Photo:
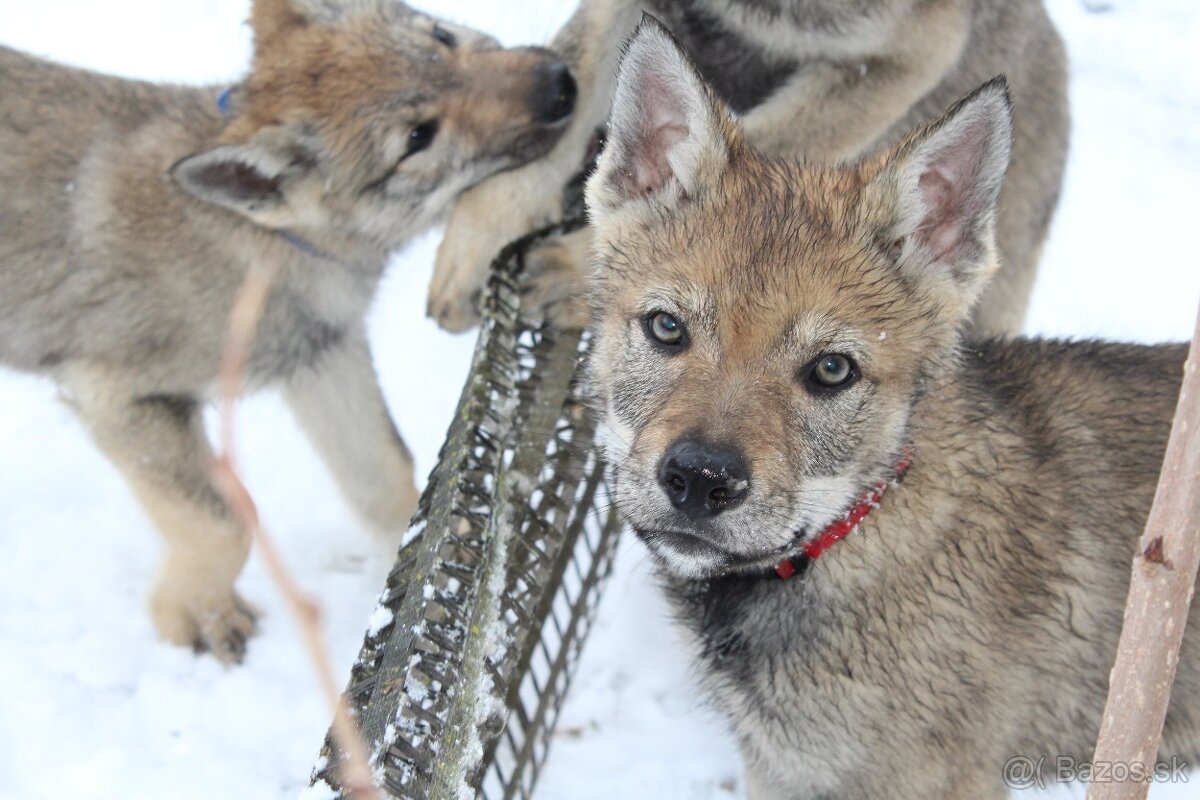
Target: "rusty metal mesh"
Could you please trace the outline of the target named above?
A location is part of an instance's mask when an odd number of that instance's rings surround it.
[[[546,758],[551,736],[614,555],[618,526],[607,496],[602,463],[594,445],[595,417],[585,401],[581,365],[589,345],[586,334],[531,325],[519,314],[519,278],[527,251],[540,239],[582,225],[581,203],[574,199],[574,222],[529,236],[507,248],[494,265],[472,367],[446,440],[381,599],[392,621],[367,635],[346,692],[372,752],[373,767],[385,795],[398,798],[529,798]],[[337,791],[336,755],[328,740],[313,780],[323,780]]]

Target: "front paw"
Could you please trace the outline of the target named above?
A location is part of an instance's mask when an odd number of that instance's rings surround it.
[[[243,661],[248,640],[257,630],[258,610],[232,590],[185,596],[170,584],[157,587],[151,598],[150,605],[152,617],[161,638],[176,645],[192,647],[196,652],[210,652],[224,664],[237,664]]]
[[[452,332],[462,332],[478,325],[481,320],[480,301],[492,262],[509,243],[562,217],[562,179],[555,174],[546,175],[544,169],[532,165],[528,168],[501,173],[460,195],[448,221],[445,235],[436,255],[435,271],[429,290],[427,313],[441,327]]]
[[[475,327],[481,322],[480,301],[491,260],[497,252],[477,240],[465,241],[459,237],[451,238],[449,233],[438,248],[434,275],[429,288],[427,303],[427,315],[446,331],[459,334]]]

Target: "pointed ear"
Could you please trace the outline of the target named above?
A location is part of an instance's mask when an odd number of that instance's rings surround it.
[[[171,167],[170,174],[183,189],[198,199],[238,212],[261,222],[268,222],[287,214],[287,196],[298,182],[312,173],[316,165],[316,158],[298,139],[279,125],[259,130],[249,143],[222,145],[184,158]]]
[[[249,20],[250,26],[254,33],[256,49],[267,44],[277,36],[303,26],[307,21],[303,10],[294,8],[290,0],[253,0]]]
[[[1011,106],[1003,77],[990,81],[959,102],[941,118],[900,146],[870,185],[886,208],[891,207],[890,221],[884,233],[900,267],[919,279],[935,279],[956,296],[965,314],[998,264],[994,238],[994,217],[1011,150],[1012,133]]]
[[[587,184],[587,201],[593,217],[609,213],[631,204],[648,202],[671,206],[714,185],[728,164],[731,144],[737,133],[728,114],[669,33],[655,18],[646,15],[628,42],[619,69],[606,143],[596,171]]]
[[[287,5],[296,13],[300,14],[308,21],[320,24],[331,24],[348,15],[365,11],[377,11],[384,10],[391,4],[375,0],[286,0]]]
[[[332,24],[349,14],[365,11],[388,11],[393,4],[384,0],[253,0],[251,7],[250,24],[258,43],[264,43],[278,34],[310,24]]]

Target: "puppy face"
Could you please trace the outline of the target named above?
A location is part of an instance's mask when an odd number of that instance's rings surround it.
[[[233,97],[231,120],[219,148],[184,159],[172,171],[182,186],[197,196],[240,212],[269,227],[326,231],[394,247],[441,216],[457,193],[485,177],[544,155],[560,136],[574,107],[575,83],[566,68],[549,51],[533,48],[505,50],[484,34],[434,19],[399,3],[382,0],[258,0],[252,18],[257,44],[252,72]]]
[[[735,126],[661,28],[643,24],[623,63],[608,148],[587,190],[598,239],[591,296],[597,331],[593,381],[605,408],[617,503],[623,515],[669,570],[692,577],[774,566],[846,512],[860,494],[892,469],[904,447],[910,410],[925,379],[952,361],[958,330],[995,261],[991,235],[993,207],[1008,156],[1008,109],[1003,87],[991,84],[888,156],[848,169],[817,169],[762,159],[748,150]]]

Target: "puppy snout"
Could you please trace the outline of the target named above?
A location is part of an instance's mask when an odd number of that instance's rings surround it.
[[[531,110],[536,120],[543,123],[552,123],[563,119],[573,113],[577,95],[576,83],[567,66],[556,61],[539,65],[531,99]]]
[[[693,520],[715,516],[740,504],[749,492],[750,485],[748,468],[741,454],[734,448],[693,439],[680,439],[670,446],[659,465],[658,476],[659,483],[674,506]]]

